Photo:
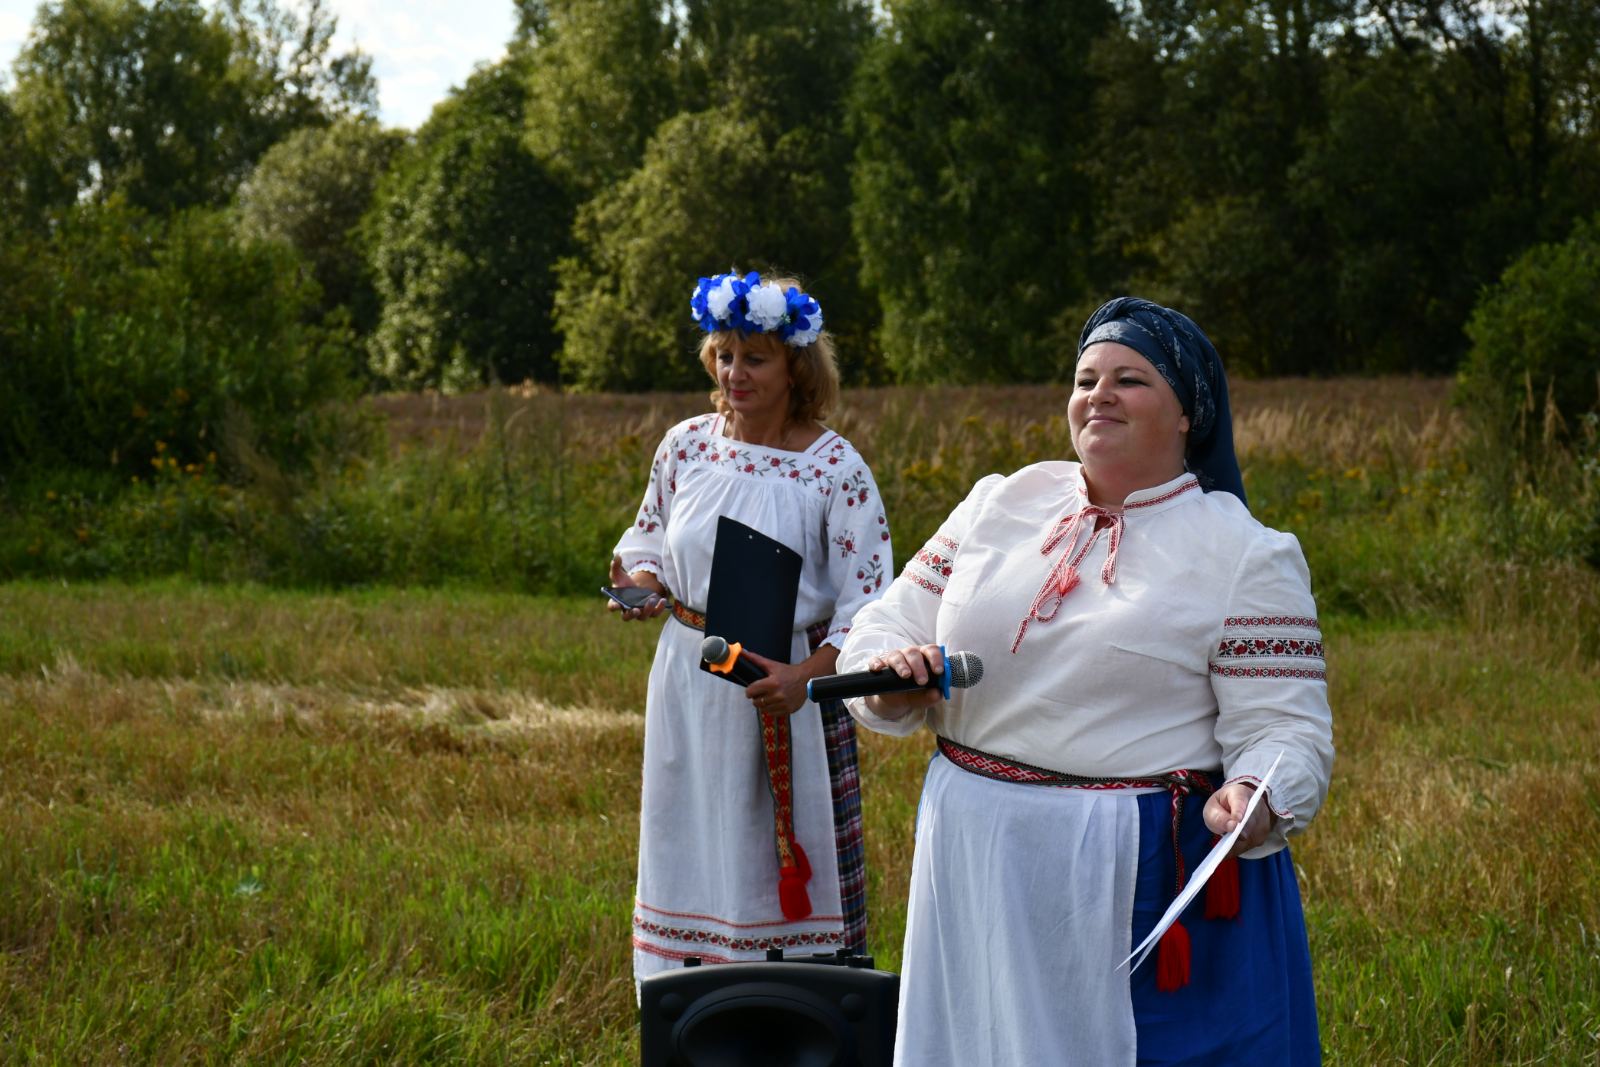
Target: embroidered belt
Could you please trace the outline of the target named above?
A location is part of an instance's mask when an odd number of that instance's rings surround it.
[[[693,629],[704,631],[706,624],[706,617],[704,613],[691,608],[677,600],[673,600],[671,607],[672,616],[680,622]]]
[[[704,612],[692,608],[675,599],[671,606],[671,614],[675,619],[689,628],[704,631],[706,627],[706,616]],[[809,647],[814,651],[829,633],[829,620],[823,620],[809,625],[804,628]]]
[[[1056,771],[974,749],[942,736],[937,737],[938,751],[957,767],[985,778],[1019,784],[1095,790],[1161,788],[1169,791],[1172,811],[1171,834],[1176,870],[1175,898],[1186,882],[1186,869],[1180,842],[1180,829],[1185,800],[1189,794],[1208,795],[1217,788],[1208,772],[1182,769],[1151,776],[1123,778],[1085,776]],[[1189,982],[1189,937],[1181,922],[1176,922],[1162,937],[1157,956],[1157,986],[1164,991],[1174,991]],[[1239,910],[1237,859],[1231,856],[1221,864],[1206,887],[1205,918],[1236,918]]]
[[[778,865],[780,906],[785,919],[792,921],[804,919],[813,912],[805,887],[812,876],[811,866],[795,835],[792,769],[792,724],[789,714],[758,713],[767,780],[774,811],[774,842]],[[674,600],[671,609],[674,618],[688,628],[705,631],[706,614]],[[823,621],[806,627],[808,643],[814,650],[827,635],[829,622]]]

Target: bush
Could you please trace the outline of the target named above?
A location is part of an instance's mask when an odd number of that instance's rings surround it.
[[[0,382],[0,474],[59,467],[147,476],[166,467],[255,462],[291,470],[307,468],[345,422],[331,403],[348,395],[351,336],[343,329],[312,326],[305,321],[319,294],[291,250],[278,244],[237,244],[222,213],[196,209],[161,223],[117,204],[81,207],[48,236],[17,238],[1,250],[0,349],[7,371]]]
[[[1499,433],[1511,433],[1513,438],[1502,443],[1525,452],[1542,439],[1570,441],[1582,413],[1600,410],[1600,264],[1600,218],[1579,222],[1566,242],[1534,246],[1513,262],[1496,285],[1483,291],[1466,330],[1473,345],[1460,376],[1461,396]]]
[[[1600,460],[1596,414],[1600,412],[1600,228],[1600,217],[1579,223],[1565,242],[1532,247],[1508,268],[1496,285],[1484,291],[1466,329],[1473,346],[1458,380],[1458,396],[1473,413],[1475,476],[1481,491],[1491,546],[1499,555],[1520,558],[1582,558],[1600,566]]]

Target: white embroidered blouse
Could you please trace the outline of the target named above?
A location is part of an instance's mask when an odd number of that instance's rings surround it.
[[[1222,771],[1228,780],[1259,780],[1282,751],[1267,800],[1279,818],[1271,838],[1248,856],[1266,855],[1307,825],[1326,796],[1333,751],[1322,639],[1304,557],[1294,536],[1263,527],[1231,493],[1203,493],[1192,474],[1131,495],[1119,516],[1091,507],[1079,464],[1052,461],[981,480],[879,599],[859,613],[836,670],[861,671],[876,652],[925,642],[977,653],[985,667],[979,685],[898,721],[877,717],[859,699],[848,702],[856,719],[876,731],[904,735],[924,726],[971,748],[1054,770],[1096,777],[1138,777],[1184,768]]]
[[[876,484],[863,458],[845,438],[828,430],[804,453],[745,444],[724,436],[724,417],[710,413],[680,423],[667,432],[657,451],[639,514],[615,548],[626,571],[649,570],[685,605],[704,611],[708,594],[713,545],[718,516],[730,516],[799,552],[803,561],[796,607],[796,628],[827,622],[826,644],[841,645],[857,609],[881,593],[892,566],[890,535]]]

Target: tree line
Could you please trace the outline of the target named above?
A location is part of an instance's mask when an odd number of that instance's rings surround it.
[[[822,302],[851,383],[1045,381],[1069,374],[1081,321],[1105,297],[1131,291],[1184,308],[1208,329],[1234,371],[1260,375],[1451,372],[1480,337],[1493,340],[1486,373],[1530,373],[1516,324],[1467,329],[1474,315],[1529,315],[1499,280],[1523,256],[1581,266],[1522,292],[1570,320],[1594,313],[1593,217],[1600,206],[1600,8],[1590,0],[642,0],[516,0],[517,28],[503,59],[482,66],[414,132],[382,127],[369,60],[332,50],[334,20],[320,1],[56,0],[41,5],[0,104],[0,411],[0,465],[23,458],[138,469],[176,442],[193,461],[230,431],[279,463],[305,462],[319,401],[367,389],[461,388],[528,380],[587,390],[698,387],[688,297],[694,277],[738,267],[795,273]],[[1581,345],[1563,373],[1600,357],[1585,327],[1546,342]]]

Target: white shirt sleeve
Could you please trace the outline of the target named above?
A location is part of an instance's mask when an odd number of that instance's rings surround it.
[[[938,615],[943,592],[958,561],[960,546],[988,494],[1005,479],[996,473],[979,481],[960,505],[946,519],[932,538],[910,559],[882,597],[857,612],[849,635],[843,645],[836,670],[842,673],[861,671],[878,652],[936,642]],[[846,701],[849,711],[862,725],[879,732],[901,736],[912,734],[925,723],[929,709],[917,709],[900,719],[885,719],[867,709],[864,697]]]
[[[1281,752],[1282,757],[1265,800],[1277,818],[1271,837],[1247,857],[1264,856],[1283,847],[1287,837],[1305,829],[1326,797],[1333,759],[1332,718],[1327,696],[1324,649],[1307,567],[1297,540],[1291,535],[1264,529],[1242,556],[1217,643],[1211,651],[1209,666],[1219,713],[1215,730],[1227,781],[1259,781]]]
[[[829,582],[838,592],[828,632],[823,644],[842,646],[852,629],[854,618],[863,607],[880,596],[892,573],[892,549],[885,511],[876,483],[862,456],[852,451],[847,460],[846,473],[837,480],[829,498],[824,536]]]
[[[677,444],[679,428],[675,427],[667,433],[658,447],[646,488],[635,522],[622,536],[612,551],[621,559],[624,570],[631,574],[639,570],[649,571],[665,582],[664,565],[666,538],[666,527],[676,486]]]

